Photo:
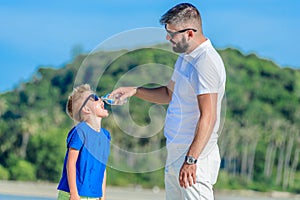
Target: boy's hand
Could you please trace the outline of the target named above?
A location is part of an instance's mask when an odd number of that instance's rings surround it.
[[[80,196],[77,194],[70,194],[70,200],[80,200]]]

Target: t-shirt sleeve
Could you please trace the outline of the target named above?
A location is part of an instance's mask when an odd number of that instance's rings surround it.
[[[78,128],[74,127],[76,128],[74,128],[69,132],[67,140],[67,147],[69,148],[73,148],[77,150],[80,150],[82,147],[84,143],[84,135],[82,130]]]
[[[219,74],[218,74],[216,65],[209,58],[202,62],[200,62],[195,64],[191,77],[191,84],[194,90],[197,95],[204,94],[212,93],[216,93],[218,92],[219,82]]]
[[[111,136],[109,131],[103,128],[104,129],[102,129],[108,140],[111,141]]]
[[[108,157],[110,153],[110,148],[111,136],[108,130],[107,130],[103,128],[102,129],[102,130],[105,136],[105,138],[102,142],[102,152],[103,152],[101,156],[102,157],[98,159],[105,164],[107,163]]]

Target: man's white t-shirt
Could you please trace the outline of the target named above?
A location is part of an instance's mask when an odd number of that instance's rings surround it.
[[[175,65],[172,79],[175,83],[172,99],[169,105],[167,112],[165,124],[164,134],[167,140],[167,147],[174,145],[185,145],[189,147],[194,138],[196,127],[201,114],[198,106],[197,95],[212,93],[218,93],[217,112],[217,118],[213,132],[211,137],[203,152],[201,153],[200,157],[208,153],[217,143],[218,135],[218,131],[220,123],[221,103],[225,90],[226,74],[223,62],[220,56],[214,48],[208,39],[193,51],[189,54],[181,54],[178,58]]]

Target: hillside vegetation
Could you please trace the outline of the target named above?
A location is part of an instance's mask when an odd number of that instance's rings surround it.
[[[145,85],[151,87],[167,83],[170,77],[170,72],[178,56],[160,48],[145,48],[131,51],[124,50],[116,52],[99,52],[93,55],[79,55],[70,63],[59,69],[55,69],[51,66],[44,66],[40,67],[30,81],[22,83],[15,90],[0,94],[0,179],[21,180],[44,180],[58,183],[60,177],[66,148],[65,141],[68,132],[74,124],[72,120],[68,118],[65,112],[65,106],[67,98],[75,85],[86,82],[90,83],[100,95],[108,92],[120,85]],[[219,178],[216,188],[225,189],[251,189],[260,191],[271,190],[281,190],[300,193],[300,128],[300,73],[298,69],[282,68],[270,61],[259,58],[255,54],[243,55],[239,50],[227,48],[219,51],[224,61],[227,73],[225,122],[219,140],[222,162]],[[157,186],[163,187],[163,168],[158,164],[155,170],[148,170],[149,161],[142,162],[130,159],[112,149],[108,170],[108,184],[120,186],[138,184],[148,187]],[[107,106],[111,113],[116,113],[103,120],[103,126],[111,132],[113,143],[122,149],[136,153],[144,153],[161,149],[166,145],[162,130],[151,137],[131,137],[123,132],[114,116],[127,117],[123,111]],[[154,123],[149,110],[153,109],[153,105],[133,97],[128,102],[129,113],[133,121],[141,127]],[[145,169],[144,173],[132,173],[130,169],[135,166]],[[154,111],[164,111],[168,106],[163,106]],[[160,71],[158,66],[167,66],[166,70]],[[131,71],[137,74],[129,74],[127,79],[123,76]],[[148,134],[142,127],[140,134]],[[141,71],[132,71],[141,65]],[[99,69],[99,65],[108,67]]]

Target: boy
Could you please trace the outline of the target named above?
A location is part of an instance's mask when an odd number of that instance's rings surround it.
[[[67,150],[64,162],[62,177],[57,188],[59,191],[57,200],[76,200],[89,199],[105,200],[106,176],[106,165],[110,149],[110,134],[108,131],[101,127],[101,120],[109,115],[107,110],[104,107],[103,101],[93,92],[88,84],[84,84],[75,88],[68,99],[66,109],[67,113],[72,119],[79,123],[68,132],[67,142]]]

